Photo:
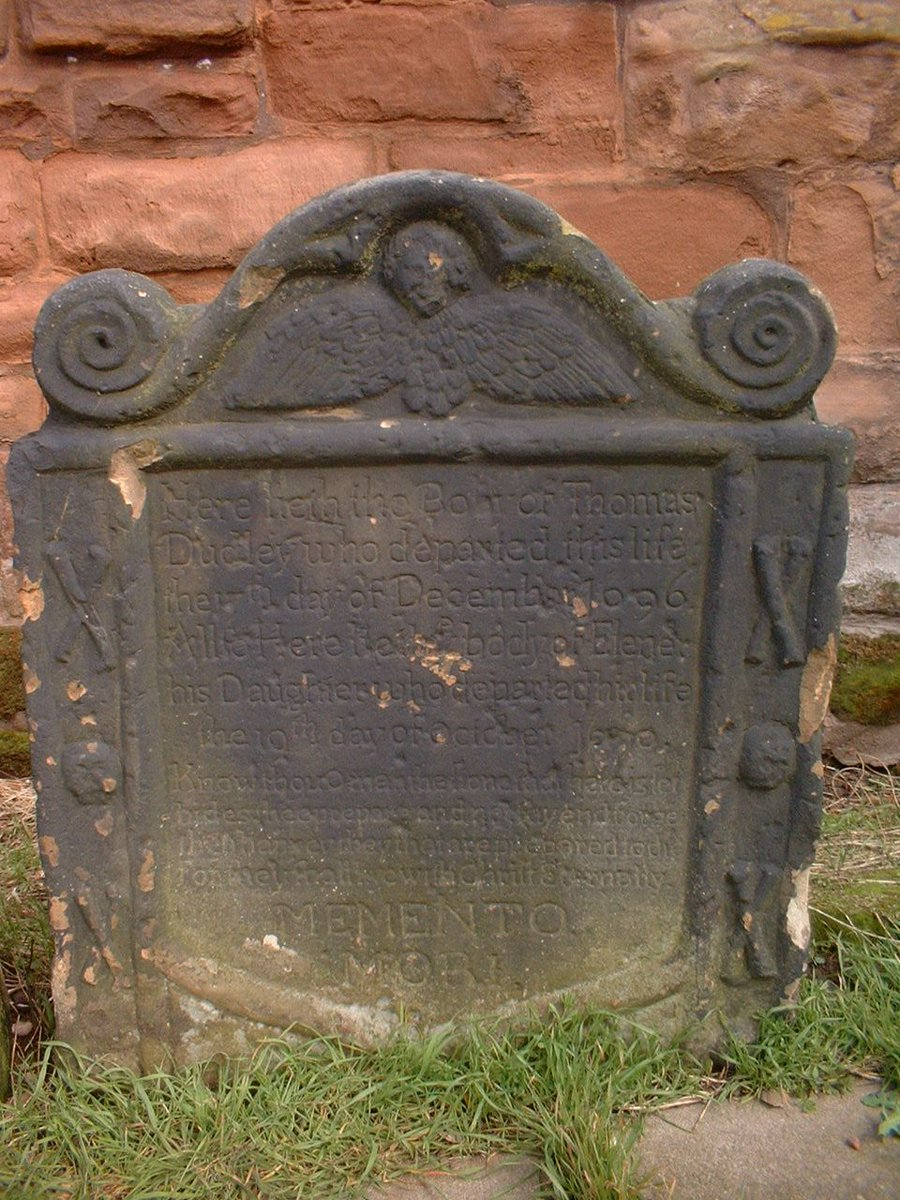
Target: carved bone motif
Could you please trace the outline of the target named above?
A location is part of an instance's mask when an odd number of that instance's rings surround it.
[[[753,545],[753,561],[764,608],[755,625],[748,646],[745,658],[749,663],[761,663],[766,657],[767,634],[770,630],[779,662],[784,666],[801,665],[805,659],[805,640],[798,628],[791,610],[798,593],[804,567],[810,559],[812,549],[809,540],[799,537],[768,537],[757,539]]]
[[[79,576],[67,547],[58,540],[48,545],[48,556],[65,595],[74,610],[65,626],[57,647],[56,658],[64,663],[71,657],[78,634],[83,625],[94,642],[100,655],[103,670],[111,670],[115,665],[115,653],[109,635],[103,626],[88,596],[99,587],[111,563],[111,554],[99,544],[92,544],[88,549],[87,562]]]

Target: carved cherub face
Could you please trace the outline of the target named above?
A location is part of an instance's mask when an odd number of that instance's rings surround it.
[[[434,222],[418,222],[407,226],[393,236],[384,254],[383,271],[386,282],[398,298],[424,317],[434,316],[454,300],[472,289],[478,270],[474,255],[463,237],[447,226]]]

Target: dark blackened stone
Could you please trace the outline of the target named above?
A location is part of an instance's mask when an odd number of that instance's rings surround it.
[[[824,300],[791,268],[758,260],[723,269],[685,300],[649,303],[599,251],[536,201],[494,184],[448,174],[416,173],[371,180],[323,197],[288,217],[254,248],[212,305],[179,307],[151,281],[117,270],[88,275],[56,291],[38,318],[34,364],[51,408],[44,428],[15,447],[11,469],[27,604],[25,676],[41,792],[39,819],[58,939],[55,1003],[61,1038],[134,1064],[231,1054],[288,1025],[370,1041],[389,1035],[403,1015],[422,1028],[487,1012],[513,1017],[570,995],[673,1030],[707,1019],[698,1040],[712,1045],[725,1023],[746,1033],[759,1009],[789,996],[803,968],[808,936],[805,886],[821,810],[820,734],[837,634],[836,586],[843,564],[850,435],[816,423],[810,399],[834,352],[834,330]]]

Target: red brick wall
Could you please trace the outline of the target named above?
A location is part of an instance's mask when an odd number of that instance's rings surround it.
[[[859,478],[877,486],[900,481],[900,241],[900,7],[895,0],[848,3],[831,0],[567,0],[0,0],[0,448],[41,421],[42,401],[29,370],[30,330],[44,296],[68,276],[98,267],[119,266],[151,274],[183,301],[210,299],[251,244],[287,211],[336,184],[384,171],[429,166],[500,178],[547,201],[606,250],[652,298],[685,294],[715,268],[744,256],[769,255],[790,261],[822,287],[836,311],[841,334],[840,362],[819,395],[822,416],[851,424],[861,436]],[[9,517],[0,505],[0,559],[9,555]]]

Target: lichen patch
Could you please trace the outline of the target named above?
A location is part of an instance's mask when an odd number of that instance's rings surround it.
[[[244,273],[239,284],[238,297],[238,308],[243,309],[260,302],[272,294],[284,277],[284,273],[280,268],[260,266],[248,268]]]
[[[70,680],[66,687],[66,693],[70,701],[75,702],[79,700],[87,693],[87,689],[81,681],[75,680]]]

